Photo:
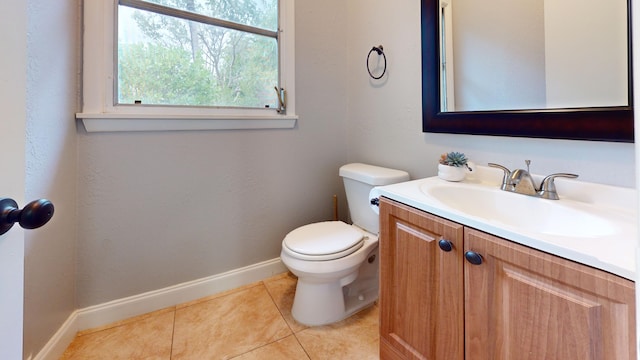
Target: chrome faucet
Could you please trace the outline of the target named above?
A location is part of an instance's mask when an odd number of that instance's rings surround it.
[[[523,169],[517,169],[512,172],[507,181],[507,184],[513,187],[511,191],[522,194],[534,196],[538,193],[533,179],[528,171]]]
[[[559,199],[555,186],[554,179],[558,177],[573,178],[577,178],[578,175],[567,173],[560,173],[552,174],[544,178],[541,183],[540,188],[536,187],[535,182],[529,171],[530,160],[526,160],[527,170],[522,169],[518,169],[511,171],[507,168],[501,165],[493,163],[487,164],[491,167],[499,168],[504,171],[504,174],[501,186],[502,190],[526,195],[538,197],[546,199],[555,200]]]
[[[501,186],[501,189],[507,191],[512,191],[511,187],[508,184],[508,180],[511,175],[511,171],[507,168],[501,165],[494,163],[488,163],[488,166],[497,168],[502,169],[504,173]]]

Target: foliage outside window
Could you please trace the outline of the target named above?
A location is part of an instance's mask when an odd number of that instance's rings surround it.
[[[279,87],[278,20],[278,0],[166,0],[128,1],[120,0],[118,8],[118,18],[116,104],[128,104],[257,108],[276,107],[277,98],[274,87]],[[229,28],[183,18],[184,14],[196,14],[196,19],[211,19],[246,26],[250,30]],[[273,36],[252,33],[255,28]]]
[[[88,132],[260,129],[294,129],[298,120],[295,109],[295,19],[294,0],[83,0],[83,50],[82,111],[76,114]],[[276,86],[281,91],[282,105],[276,94]]]

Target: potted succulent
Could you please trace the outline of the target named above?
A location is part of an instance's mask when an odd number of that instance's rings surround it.
[[[441,155],[438,166],[438,176],[443,179],[449,181],[460,181],[464,179],[467,172],[472,170],[468,163],[468,159],[464,153],[456,152],[450,152]]]

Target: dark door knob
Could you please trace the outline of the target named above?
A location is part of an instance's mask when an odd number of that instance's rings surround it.
[[[42,226],[48,222],[52,217],[54,212],[54,206],[48,199],[39,199],[31,202],[25,206],[22,210],[18,209],[18,205],[13,199],[7,198],[2,198],[0,201],[0,235],[5,233],[12,227],[15,222],[18,222],[20,226],[26,229],[34,229]]]

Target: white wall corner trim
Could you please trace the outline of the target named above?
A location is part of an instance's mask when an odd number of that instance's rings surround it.
[[[208,296],[224,291],[256,282],[287,271],[279,257],[271,260],[266,261],[212,276],[120,299],[74,311],[39,353],[32,360],[52,360],[59,359],[79,331],[102,326],[129,318]]]

